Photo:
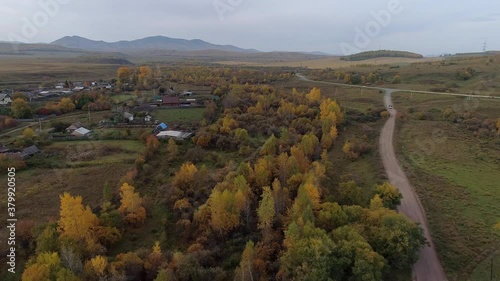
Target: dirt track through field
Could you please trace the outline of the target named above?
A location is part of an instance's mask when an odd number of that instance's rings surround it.
[[[420,224],[430,245],[422,249],[420,253],[420,258],[413,268],[413,281],[446,281],[447,279],[442,266],[437,255],[428,226],[425,212],[415,191],[411,185],[405,173],[398,162],[394,149],[393,139],[395,128],[395,120],[397,112],[395,109],[388,109],[389,105],[392,105],[391,94],[392,90],[387,90],[384,98],[384,102],[391,115],[389,119],[384,126],[381,133],[379,142],[380,148],[380,152],[385,170],[390,182],[399,189],[403,196],[401,204],[397,210],[402,213],[414,221]]]
[[[410,90],[393,89],[374,87],[368,87],[352,85],[347,85],[338,83],[322,81],[313,81],[298,73],[297,76],[300,80],[309,82],[335,85],[343,87],[364,88],[375,89],[385,93],[384,98],[384,103],[387,109],[390,113],[390,117],[382,129],[379,141],[379,147],[385,171],[391,184],[397,187],[403,196],[398,211],[420,225],[429,244],[421,250],[419,259],[413,267],[412,281],[446,281],[448,280],[438,257],[429,229],[425,213],[418,196],[409,181],[404,171],[398,161],[395,152],[393,142],[395,127],[395,123],[397,111],[393,108],[388,108],[392,103],[391,94],[394,92],[417,92]],[[436,93],[420,92],[422,93],[440,95],[448,95],[469,96],[471,95],[440,93]],[[477,98],[492,98],[483,96],[473,96]]]

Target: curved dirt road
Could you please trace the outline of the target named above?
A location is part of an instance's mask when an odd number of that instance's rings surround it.
[[[412,220],[420,224],[430,245],[422,249],[420,253],[420,258],[413,268],[413,281],[446,281],[447,279],[436,252],[428,226],[426,216],[419,199],[399,163],[398,163],[393,144],[393,139],[395,127],[395,119],[397,112],[395,109],[388,109],[389,105],[392,104],[391,96],[392,90],[387,90],[384,98],[384,102],[391,115],[389,119],[384,126],[381,133],[379,142],[380,152],[385,170],[389,180],[393,185],[397,187],[403,196],[401,203],[398,209],[399,212],[404,214]]]
[[[402,213],[421,226],[429,245],[421,250],[419,259],[413,267],[413,281],[448,281],[436,252],[428,226],[425,212],[415,191],[411,185],[404,171],[401,167],[398,161],[394,150],[393,139],[395,128],[395,119],[397,112],[394,108],[389,109],[389,105],[392,105],[391,93],[399,91],[410,91],[406,90],[348,85],[330,82],[310,80],[302,75],[296,74],[300,80],[311,82],[359,88],[368,88],[380,90],[385,92],[384,99],[384,103],[387,109],[390,113],[390,117],[382,129],[379,141],[380,153],[386,173],[391,184],[397,187],[403,196],[398,211]],[[469,95],[457,94],[461,96],[471,96]],[[447,94],[445,93],[433,93],[436,94]]]

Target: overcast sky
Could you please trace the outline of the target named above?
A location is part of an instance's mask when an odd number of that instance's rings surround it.
[[[0,0],[0,41],[51,42],[67,35],[76,35],[95,40],[113,41],[137,39],[155,35],[189,39],[199,39],[218,44],[230,44],[245,48],[253,48],[263,51],[320,51],[337,54],[349,52],[382,49],[409,50],[427,55],[434,54],[482,51],[482,43],[487,40],[487,50],[500,50],[500,1],[492,0],[461,1],[449,0],[272,0],[104,0]],[[42,8],[41,3],[53,3],[47,8]],[[385,15],[377,20],[374,14]]]

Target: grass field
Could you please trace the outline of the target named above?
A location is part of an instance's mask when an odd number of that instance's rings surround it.
[[[128,94],[113,95],[112,98],[115,103],[121,103],[135,98],[135,95],[132,93]]]
[[[406,170],[424,205],[439,255],[450,280],[455,280],[461,273],[467,276],[477,267],[474,280],[489,280],[489,275],[483,270],[490,269],[483,265],[479,267],[477,257],[489,251],[500,241],[493,229],[493,225],[500,220],[500,190],[498,186],[500,179],[500,155],[498,140],[475,139],[471,132],[455,124],[444,121],[424,121],[410,120],[400,125],[396,140],[398,150]],[[463,105],[463,99],[449,98],[432,100],[432,98],[424,96],[416,96],[410,97],[404,94],[397,94],[394,100],[395,107],[404,110],[411,108],[417,111],[425,111]],[[494,104],[488,101],[479,101],[475,107],[476,111],[485,114],[496,108],[496,113],[500,112],[500,103]],[[500,271],[500,263],[497,263],[495,271]],[[483,263],[490,263],[486,259]]]
[[[337,86],[333,85],[318,83],[301,81],[297,79],[290,82],[283,86],[287,91],[291,91],[292,88],[295,88],[299,91],[307,93],[314,87],[320,88],[323,95],[336,99],[344,109],[352,109],[365,112],[370,109],[380,108],[384,106],[382,94],[375,90],[363,89],[357,89]]]
[[[160,108],[153,111],[152,115],[155,119],[168,124],[171,123],[188,123],[201,121],[203,119],[203,115],[205,111],[205,108],[172,108],[174,109],[166,108]]]

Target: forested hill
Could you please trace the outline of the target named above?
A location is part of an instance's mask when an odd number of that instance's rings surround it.
[[[379,50],[377,51],[369,51],[342,57],[340,58],[341,60],[350,61],[360,61],[374,58],[385,57],[398,57],[418,59],[423,58],[423,55],[415,53],[404,51]]]

